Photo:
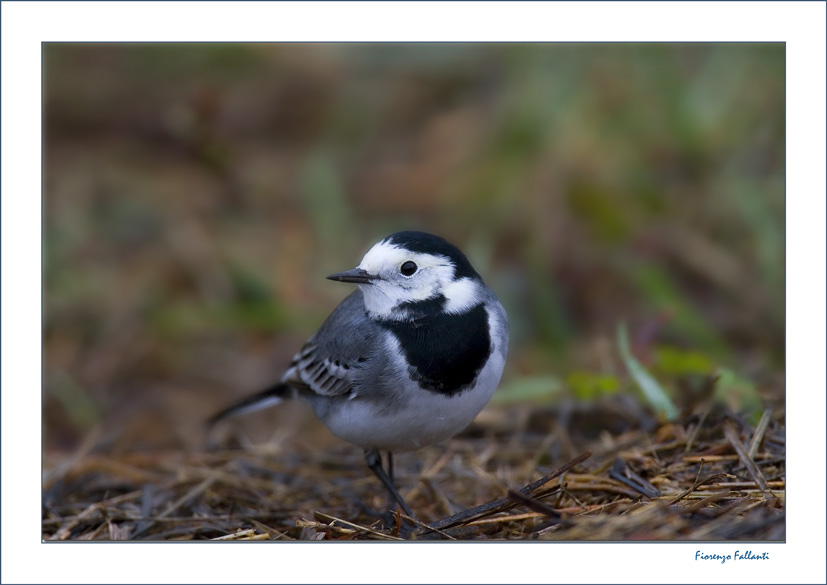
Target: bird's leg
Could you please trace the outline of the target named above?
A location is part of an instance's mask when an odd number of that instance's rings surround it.
[[[395,482],[393,466],[393,456],[391,451],[387,451],[387,473],[392,485],[395,486]],[[395,507],[396,499],[394,495],[388,492],[388,500],[387,509],[392,511]],[[395,524],[393,517],[385,519],[386,524],[390,526]],[[381,458],[381,451],[380,456]]]
[[[378,450],[365,450],[365,460],[368,466],[371,470],[383,484],[396,502],[398,503],[406,514],[411,517],[415,517],[413,513],[399,492],[397,491],[391,478],[382,466],[381,456]],[[389,467],[392,467],[392,465],[389,460]]]

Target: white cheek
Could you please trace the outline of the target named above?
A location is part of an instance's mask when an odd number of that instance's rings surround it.
[[[474,281],[468,278],[462,278],[445,286],[443,292],[447,300],[445,307],[446,312],[451,313],[461,313],[475,306],[481,301],[481,297],[478,284]]]
[[[394,309],[402,300],[394,293],[399,291],[382,283],[372,283],[374,284],[360,285],[363,295],[366,310],[374,317],[387,317],[391,315]]]

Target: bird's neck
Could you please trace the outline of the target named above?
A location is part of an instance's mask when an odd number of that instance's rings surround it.
[[[444,314],[444,308],[447,300],[442,294],[435,297],[421,301],[401,303],[394,308],[393,313],[393,317],[389,320],[398,321],[419,321],[426,320],[430,317],[435,317]]]

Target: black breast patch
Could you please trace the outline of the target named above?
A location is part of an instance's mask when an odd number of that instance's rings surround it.
[[[384,321],[382,326],[392,331],[397,338],[408,363],[411,376],[423,389],[448,396],[458,395],[471,384],[485,364],[491,350],[491,341],[488,329],[488,315],[483,303],[463,314],[450,314],[442,313],[404,322]]]

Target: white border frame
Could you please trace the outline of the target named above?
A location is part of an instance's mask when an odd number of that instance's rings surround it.
[[[2,474],[2,583],[272,582],[485,582],[678,582],[825,583],[825,511],[825,69],[825,4],[821,2],[358,2],[2,2]],[[101,544],[41,544],[40,539],[40,340],[41,112],[41,42],[46,41],[779,41],[787,43],[787,347],[788,437],[787,543],[762,545],[722,544],[498,544],[328,545],[298,544],[232,545],[217,549],[203,544]],[[695,562],[695,551],[729,554],[743,549],[770,553],[770,562]]]

